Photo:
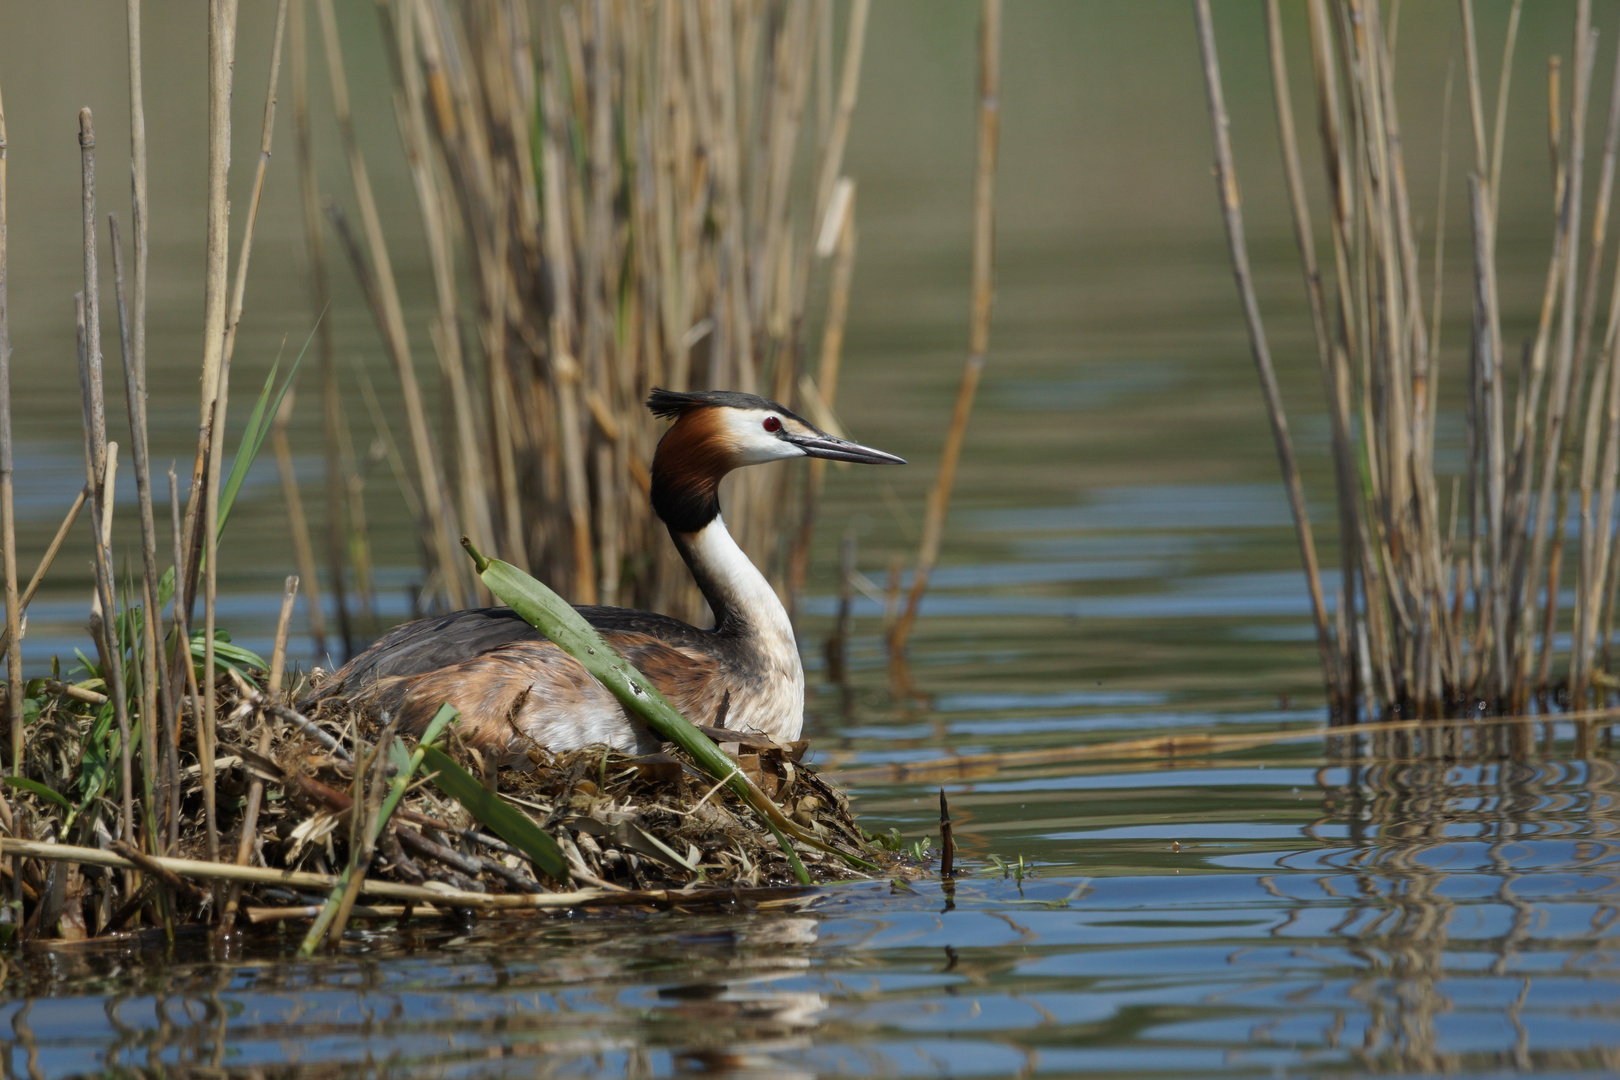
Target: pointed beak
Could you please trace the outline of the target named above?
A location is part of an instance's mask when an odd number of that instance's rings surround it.
[[[854,463],[875,464],[908,464],[904,459],[882,451],[818,432],[814,434],[789,434],[782,436],[788,441],[802,449],[807,456]]]

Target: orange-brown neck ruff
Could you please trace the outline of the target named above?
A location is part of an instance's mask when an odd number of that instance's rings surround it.
[[[736,466],[736,451],[715,408],[696,408],[679,416],[659,442],[652,465],[651,499],[655,512],[674,534],[698,532],[719,515],[718,487],[721,479]]]

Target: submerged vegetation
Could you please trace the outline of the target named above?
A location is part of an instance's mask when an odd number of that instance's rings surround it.
[[[1460,0],[1462,73],[1473,153],[1456,152],[1468,165],[1472,316],[1461,368],[1449,372],[1442,351],[1448,141],[1439,146],[1442,179],[1432,240],[1426,250],[1410,188],[1393,73],[1395,26],[1372,0],[1313,0],[1306,6],[1330,242],[1321,256],[1296,139],[1280,6],[1273,0],[1266,7],[1276,119],[1328,419],[1338,522],[1338,586],[1331,598],[1322,581],[1298,467],[1250,272],[1208,3],[1196,7],[1215,132],[1220,191],[1236,273],[1300,542],[1329,697],[1336,717],[1448,717],[1608,707],[1619,687],[1610,650],[1616,614],[1616,486],[1620,471],[1620,275],[1600,327],[1605,249],[1620,133],[1620,75],[1613,84],[1596,190],[1586,185],[1596,39],[1588,0],[1576,3],[1572,64],[1549,63],[1554,226],[1537,326],[1523,343],[1504,341],[1496,236],[1506,111],[1522,0],[1512,4],[1492,103],[1470,0]],[[1462,470],[1450,475],[1435,452],[1443,386],[1454,382],[1467,439]]]

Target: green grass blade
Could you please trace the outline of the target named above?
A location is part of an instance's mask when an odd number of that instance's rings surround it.
[[[267,672],[270,666],[264,659],[251,651],[233,644],[226,638],[219,637],[216,631],[215,652],[215,666],[218,671],[234,670],[245,678],[249,677],[249,668]],[[204,631],[198,630],[191,635],[190,648],[194,662],[199,665],[204,662],[206,653]]]
[[[279,358],[272,366],[242,435],[229,477],[221,490],[218,511],[218,533],[222,538],[229,514],[235,499],[262,445],[264,439],[289,390],[319,325],[319,318],[279,389],[275,391],[275,380],[279,364]]]
[[[476,818],[503,839],[525,853],[543,870],[555,880],[566,882],[569,876],[566,861],[557,843],[527,816],[501,799],[437,748],[429,746],[420,748],[434,784],[458,802]]]
[[[20,776],[8,775],[0,779],[7,786],[32,793],[53,803],[65,810],[73,810],[72,804],[63,795],[40,782]]]
[[[382,805],[376,830],[378,835],[405,794],[411,779],[422,763],[425,751],[435,743],[448,725],[460,715],[458,711],[446,702],[439,709],[424,732],[415,751],[406,759],[398,739],[393,740],[389,747],[391,760],[397,767],[396,775]]]
[[[167,607],[174,594],[175,588],[175,571],[172,565],[165,570],[160,579],[157,598],[158,607],[160,611]]]
[[[235,499],[256,456],[266,430],[265,417],[266,407],[274,391],[274,384],[279,360],[272,366],[242,434],[230,473],[220,494],[218,513],[218,530],[221,537]]]

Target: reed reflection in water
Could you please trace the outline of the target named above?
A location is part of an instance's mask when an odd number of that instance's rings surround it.
[[[1335,1008],[1324,1032],[1368,1067],[1449,1072],[1491,1063],[1516,1068],[1620,1067],[1613,1024],[1619,1018],[1613,988],[1567,1013],[1556,1005],[1582,995],[1571,985],[1613,978],[1616,866],[1620,828],[1620,766],[1605,760],[1395,760],[1349,763],[1341,783],[1319,773],[1328,820],[1348,825],[1348,845],[1319,852],[1311,861],[1332,873],[1315,878],[1322,895],[1345,900],[1345,913],[1332,929],[1354,974],[1336,991],[1349,1001]],[[1530,1032],[1540,1021],[1562,1030],[1555,1042],[1591,1040],[1590,1047],[1537,1045]],[[1460,1048],[1494,1027],[1496,1048]]]

